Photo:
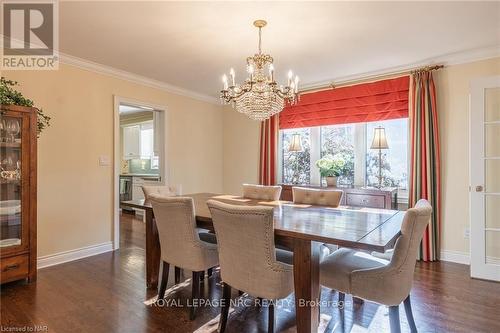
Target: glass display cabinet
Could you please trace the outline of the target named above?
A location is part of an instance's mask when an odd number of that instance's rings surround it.
[[[0,114],[0,279],[2,283],[23,279],[36,280],[36,180],[37,166],[37,112],[35,108],[1,105]]]

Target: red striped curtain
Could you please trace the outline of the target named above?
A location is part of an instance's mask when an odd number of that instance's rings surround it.
[[[259,183],[262,185],[275,185],[277,176],[276,174],[277,160],[278,127],[278,114],[269,119],[261,122],[260,139],[260,150],[259,173]]]
[[[420,250],[420,259],[427,261],[433,261],[438,260],[440,247],[441,182],[440,175],[440,155],[438,121],[436,102],[436,91],[433,79],[432,72],[424,72],[415,74],[411,77],[409,114],[410,124],[410,144],[411,150],[409,203],[412,208],[420,198],[427,199],[433,207],[433,215],[424,235]]]
[[[338,88],[301,95],[299,104],[288,106],[280,113],[279,128],[283,129],[353,123],[377,121],[408,117],[409,76],[402,77]]]

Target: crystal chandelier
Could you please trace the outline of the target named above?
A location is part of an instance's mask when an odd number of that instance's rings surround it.
[[[252,119],[261,121],[267,119],[283,110],[285,103],[294,104],[298,101],[298,86],[299,80],[298,76],[293,77],[292,71],[288,71],[288,80],[286,86],[278,85],[274,78],[274,72],[273,59],[270,55],[261,53],[261,30],[268,23],[263,20],[258,20],[253,23],[259,30],[259,37],[258,54],[247,58],[247,70],[249,77],[240,85],[235,83],[235,72],[231,67],[228,83],[228,77],[224,74],[223,79],[223,86],[220,97],[224,104],[231,104],[239,112],[245,114]]]

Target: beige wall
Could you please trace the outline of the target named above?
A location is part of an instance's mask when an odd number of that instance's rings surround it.
[[[237,112],[230,106],[224,106],[224,113],[224,180],[223,187],[225,193],[238,195],[242,193],[241,184],[246,183],[258,183],[259,144],[259,135],[260,123],[250,119],[244,115]]]
[[[167,142],[168,148],[167,162],[170,169],[169,183],[182,184],[184,193],[204,191],[222,192],[223,150],[223,119],[221,107],[163,91],[66,65],[61,65],[59,71],[4,71],[1,75],[20,82],[22,92],[52,117],[51,127],[46,129],[39,140],[38,159],[38,256],[44,256],[79,248],[112,241],[113,177],[113,166],[98,166],[99,155],[106,155],[113,159],[113,95],[166,106],[168,110]]]
[[[442,189],[443,197],[442,250],[465,252],[469,253],[469,239],[464,238],[464,229],[469,226],[468,194],[469,178],[468,144],[469,140],[468,96],[470,80],[476,77],[500,74],[500,58],[497,58],[465,64],[449,66],[442,70],[436,72],[436,85],[438,96],[438,106],[441,136],[443,185]],[[238,193],[241,182],[257,180],[257,170],[254,166],[258,164],[258,125],[229,109],[224,115],[224,188],[225,192]]]
[[[438,106],[440,126],[442,169],[442,177],[443,181],[442,192],[443,205],[442,210],[443,215],[442,234],[442,250],[465,252],[469,253],[469,239],[464,238],[464,230],[469,227],[469,117],[469,83],[474,78],[500,74],[500,58],[487,60],[447,67],[439,71],[436,77],[436,85],[438,96]]]
[[[113,156],[113,95],[166,106],[168,110],[167,140],[168,144],[167,163],[170,169],[169,183],[183,185],[183,192],[210,191],[240,194],[242,182],[258,182],[258,152],[259,124],[227,107],[221,107],[62,64],[59,71],[30,71],[2,72],[6,77],[20,82],[22,92],[32,99],[52,117],[52,126],[45,131],[39,140],[38,227],[39,257],[91,245],[112,241],[112,203],[113,197],[112,166],[98,166],[99,155]],[[436,76],[440,122],[442,154],[443,200],[442,250],[469,252],[468,239],[464,239],[464,229],[469,225],[468,196],[468,96],[469,82],[472,78],[500,73],[500,58],[466,64],[450,66],[438,72]]]

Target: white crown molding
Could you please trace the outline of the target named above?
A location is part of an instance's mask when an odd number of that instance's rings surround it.
[[[105,242],[107,243],[98,244],[67,251],[62,252],[46,256],[38,257],[37,262],[37,269],[39,269],[56,265],[76,260],[100,254],[108,252],[113,251],[113,246],[112,242]]]
[[[212,104],[221,105],[218,99],[214,97],[198,93],[182,88],[160,81],[122,70],[73,56],[59,52],[60,62],[62,63],[105,75],[139,84],[176,94]]]
[[[401,73],[412,70],[416,68],[432,65],[442,64],[448,66],[462,64],[498,57],[500,57],[500,45],[496,45],[483,48],[451,53],[444,55],[427,59],[417,62],[400,66],[390,67],[382,69],[335,78],[327,81],[323,81],[310,84],[303,84],[301,90],[311,90],[328,87],[334,84],[339,85],[353,81],[374,78],[382,76]]]

